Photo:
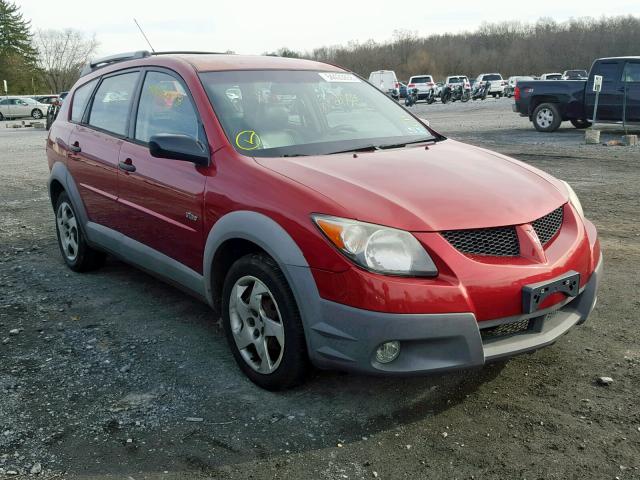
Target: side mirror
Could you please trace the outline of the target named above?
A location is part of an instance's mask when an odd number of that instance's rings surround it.
[[[206,148],[198,141],[194,138],[188,135],[176,134],[158,134],[152,136],[149,141],[149,149],[151,156],[158,158],[162,158],[178,160],[190,162],[198,165],[205,166],[209,165],[209,155]]]

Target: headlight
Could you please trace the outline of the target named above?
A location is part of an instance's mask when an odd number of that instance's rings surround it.
[[[327,238],[345,255],[357,264],[365,269],[384,274],[407,276],[435,276],[439,273],[434,263],[428,254],[413,235],[405,231],[357,221],[322,215],[313,215],[313,220]]]
[[[579,214],[581,218],[584,218],[584,213],[580,201],[577,196],[575,192],[572,188],[566,181],[562,181],[566,188],[568,193],[570,202]]]

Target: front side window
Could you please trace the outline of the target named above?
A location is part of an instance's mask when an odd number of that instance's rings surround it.
[[[71,120],[75,122],[79,122],[81,121],[87,104],[89,100],[95,86],[99,79],[95,79],[80,87],[75,91],[73,98],[71,110]]]
[[[211,102],[230,142],[240,152],[247,155],[266,157],[304,155],[320,155],[365,148],[380,148],[434,139],[429,130],[401,107],[368,83],[349,73],[269,70],[265,71],[243,71],[207,72],[200,75]]]
[[[130,106],[135,89],[139,73],[137,72],[131,72],[105,78],[100,85],[94,97],[91,109],[88,123],[92,126],[120,135],[125,135]]]
[[[601,62],[597,64],[593,75],[599,75],[603,77],[603,82],[607,83],[610,82],[616,82],[620,75],[619,71],[620,64],[615,62]]]
[[[183,134],[198,138],[199,124],[195,110],[182,84],[174,77],[168,74],[160,72],[148,72],[145,78],[138,109],[135,132],[135,138],[143,142],[148,142],[151,136],[158,134]]]

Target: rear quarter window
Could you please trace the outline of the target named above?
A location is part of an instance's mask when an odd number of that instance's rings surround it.
[[[76,89],[73,98],[71,110],[71,120],[74,122],[81,122],[86,107],[92,93],[99,79],[96,79]]]

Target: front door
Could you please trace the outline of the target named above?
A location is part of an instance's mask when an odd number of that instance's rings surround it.
[[[132,138],[123,144],[119,157],[119,207],[121,214],[118,229],[127,236],[168,256],[201,273],[202,267],[204,238],[203,231],[203,198],[207,169],[188,162],[152,157],[149,152],[148,143],[151,136],[158,134],[183,134],[198,138],[206,143],[194,105],[181,79],[171,73],[163,71],[147,71],[143,84],[131,134]]]
[[[626,100],[626,122],[640,123],[640,60],[631,60],[626,63],[623,76],[623,84],[625,88]]]

